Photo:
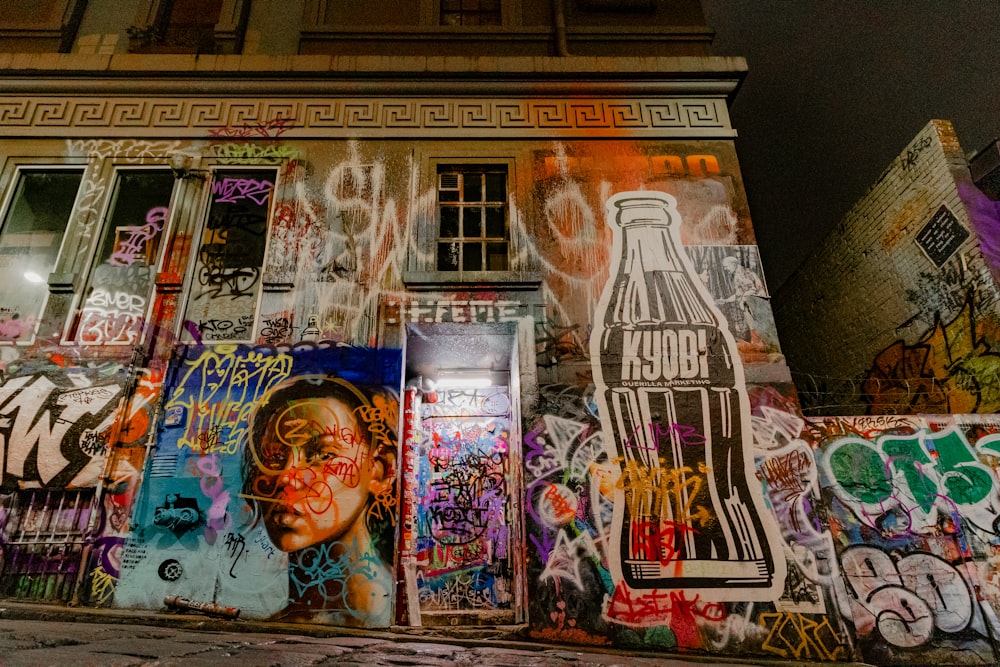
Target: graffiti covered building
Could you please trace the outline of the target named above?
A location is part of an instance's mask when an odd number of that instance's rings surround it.
[[[817,415],[848,414],[995,413],[1000,407],[997,352],[1000,347],[1000,301],[995,204],[974,185],[967,162],[950,122],[931,121],[885,170],[880,178],[781,288],[775,300],[775,314],[805,413]],[[817,326],[831,333],[823,345],[815,345],[812,333]],[[858,308],[857,294],[866,293],[865,308]]]
[[[979,188],[990,169],[983,166],[975,184],[950,122],[930,121],[787,282],[776,297],[775,313],[805,414],[810,414],[798,439],[765,458],[758,470],[772,504],[781,526],[799,526],[785,540],[795,552],[806,549],[837,562],[851,609],[854,645],[861,658],[879,664],[989,664],[997,661],[996,643],[1000,603],[997,428],[998,268],[995,191]],[[824,546],[799,532],[811,515]],[[816,346],[813,333],[818,328],[832,334]]]
[[[168,595],[239,608],[244,617],[367,627],[517,623],[542,640],[809,660],[847,660],[863,655],[905,663],[916,652],[962,645],[974,659],[988,658],[995,621],[990,537],[995,477],[990,424],[805,422],[779,349],[726,108],[746,69],[742,59],[711,57],[699,2],[629,2],[521,3],[351,3],[223,1],[202,9],[194,22],[186,3],[134,0],[134,20],[105,3],[65,0],[3,28],[18,52],[0,54],[6,96],[0,103],[0,401],[2,595],[8,598],[156,610]],[[893,585],[874,587],[869,571]]]

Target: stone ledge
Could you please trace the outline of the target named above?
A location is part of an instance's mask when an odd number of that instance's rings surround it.
[[[660,79],[681,75],[743,75],[748,67],[743,57],[713,56],[641,57],[553,56],[352,56],[296,55],[292,56],[149,54],[90,55],[43,53],[0,53],[0,76],[42,72],[69,74],[121,74],[140,71],[145,73],[217,75],[256,73],[325,73],[331,75],[358,75],[373,76],[420,72],[438,74],[529,74],[550,75],[554,73],[585,74],[619,74],[628,78],[653,76]]]

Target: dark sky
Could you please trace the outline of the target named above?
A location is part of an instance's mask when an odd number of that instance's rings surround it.
[[[808,250],[863,196],[879,175],[928,121],[935,118],[952,121],[965,154],[970,156],[1000,136],[1000,0],[784,0],[703,0],[707,21],[716,31],[715,54],[746,56],[750,70],[730,112],[738,133],[737,148],[769,289],[774,292],[804,259]]]

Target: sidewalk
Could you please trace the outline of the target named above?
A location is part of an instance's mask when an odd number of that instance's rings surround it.
[[[141,625],[174,629],[236,633],[252,633],[293,635],[320,638],[354,637],[393,642],[422,642],[428,644],[443,642],[465,648],[500,647],[513,650],[570,654],[615,656],[668,661],[678,660],[696,664],[738,664],[772,667],[833,664],[863,667],[864,663],[824,663],[745,658],[729,655],[711,655],[684,653],[673,653],[545,643],[529,637],[525,626],[475,627],[393,627],[388,630],[368,630],[313,624],[276,622],[247,619],[226,620],[192,612],[183,613],[165,609],[159,611],[78,607],[0,600],[0,620],[7,620],[116,625]]]

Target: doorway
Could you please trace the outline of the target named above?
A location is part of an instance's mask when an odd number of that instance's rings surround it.
[[[520,452],[519,384],[516,326],[512,323],[480,324],[443,324],[411,324],[407,326],[402,471],[402,501],[401,572],[406,594],[405,622],[411,625],[499,625],[523,622],[523,571],[519,468]]]

